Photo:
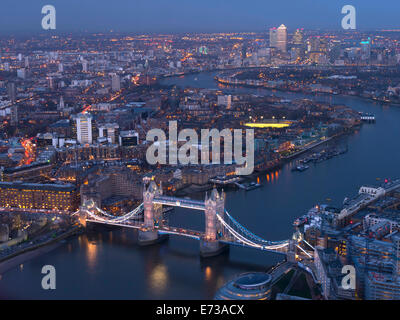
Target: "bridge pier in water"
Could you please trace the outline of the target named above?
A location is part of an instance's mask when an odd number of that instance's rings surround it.
[[[210,198],[206,193],[205,203],[205,232],[204,236],[200,240],[200,255],[203,257],[209,257],[218,255],[228,250],[229,248],[228,244],[221,243],[218,239],[218,234],[222,235],[222,227],[217,218],[217,214],[223,216],[225,208],[225,195],[223,191],[219,194],[217,190],[214,188],[211,193]]]
[[[222,243],[217,240],[215,241],[211,241],[204,239],[200,239],[200,256],[205,258],[207,257],[211,257],[216,256],[229,250],[229,245]]]
[[[158,243],[159,243],[168,239],[168,235],[164,234],[159,234],[157,230],[139,230],[138,233],[138,241],[139,245],[143,246],[152,245]]]
[[[144,228],[138,231],[138,243],[143,246],[155,244],[168,239],[168,235],[160,235],[156,228],[158,226],[162,223],[163,214],[162,209],[162,205],[160,204],[153,203],[154,198],[162,195],[162,185],[158,186],[154,181],[151,181],[148,187],[144,186],[143,194],[144,216]]]

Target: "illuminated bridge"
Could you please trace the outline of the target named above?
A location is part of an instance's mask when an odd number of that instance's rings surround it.
[[[89,222],[139,229],[139,244],[149,244],[157,242],[164,235],[177,235],[192,238],[200,241],[200,251],[203,256],[211,256],[220,253],[229,245],[241,246],[285,254],[292,253],[298,248],[305,254],[311,257],[308,253],[299,246],[301,240],[268,241],[257,236],[243,226],[225,210],[225,194],[213,189],[209,197],[207,193],[204,201],[177,198],[162,195],[162,189],[153,180],[148,187],[144,187],[143,198],[143,203],[130,212],[122,216],[114,216],[104,211],[91,199],[87,200],[80,208],[78,214],[82,224]],[[169,226],[162,211],[163,205],[187,208],[204,212],[205,222],[205,230],[201,231]]]

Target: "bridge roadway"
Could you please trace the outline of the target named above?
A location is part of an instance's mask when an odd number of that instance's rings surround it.
[[[161,234],[166,234],[182,236],[194,239],[199,240],[204,236],[204,232],[184,228],[169,226],[163,225],[165,226],[154,226],[154,229],[158,231]],[[87,223],[88,222],[118,226],[132,228],[141,230],[146,232],[147,228],[142,221],[140,222],[132,220],[128,220],[120,222],[107,221],[107,222],[100,220],[86,218]],[[249,245],[245,243],[239,242],[233,237],[225,237],[218,239],[219,242],[235,246],[255,248],[254,246]],[[257,249],[265,251],[269,251],[277,253],[286,254],[287,252],[287,248],[288,247],[284,246],[280,248],[272,249],[265,245],[265,248],[259,246]]]
[[[264,251],[275,252],[273,253],[283,254],[287,254],[287,246],[286,246],[279,247],[271,249],[268,245],[262,246],[261,245],[257,246],[251,245],[238,241],[234,238],[233,237],[231,238],[222,238],[218,239],[219,242],[230,245],[248,248],[252,248]]]
[[[184,228],[169,226],[155,226],[154,228],[161,234],[167,234],[183,236],[198,240],[200,240],[204,233],[199,231]],[[117,226],[126,227],[135,229],[146,230],[146,227],[143,222],[134,221],[130,220],[121,222],[115,222],[109,221],[105,223],[104,221],[100,221],[95,219],[86,219],[86,222],[96,223]]]
[[[204,201],[192,200],[193,199],[178,198],[166,196],[159,196],[154,198],[153,203],[176,207],[180,207],[204,211],[205,210],[205,206]]]

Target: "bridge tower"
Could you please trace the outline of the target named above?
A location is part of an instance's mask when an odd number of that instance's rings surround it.
[[[228,248],[227,245],[220,243],[218,239],[218,231],[222,229],[220,223],[217,218],[217,214],[223,217],[225,208],[225,195],[223,191],[220,193],[214,188],[211,193],[210,198],[206,193],[205,202],[205,232],[204,236],[200,241],[200,252],[201,256],[205,257],[214,256],[224,251]]]
[[[86,227],[86,223],[87,217],[88,216],[87,211],[91,211],[96,205],[94,201],[90,198],[84,200],[79,208],[78,217],[78,222],[84,227]]]
[[[154,204],[153,201],[155,197],[162,195],[162,185],[158,186],[154,181],[151,181],[147,188],[144,185],[143,192],[144,218],[145,230],[140,230],[138,239],[140,245],[147,245],[152,244],[157,242],[161,239],[157,232],[156,227],[162,224],[162,204]]]

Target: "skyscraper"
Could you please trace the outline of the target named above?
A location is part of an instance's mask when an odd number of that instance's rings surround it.
[[[24,63],[25,68],[29,69],[30,65],[29,60],[29,56],[26,56],[25,59],[25,65]]]
[[[371,55],[371,41],[369,37],[367,41],[362,41],[361,44],[361,55],[362,60],[369,60]]]
[[[11,82],[10,81],[7,85],[8,96],[9,100],[13,103],[15,103],[16,99],[16,90],[15,83]]]
[[[16,104],[11,107],[10,121],[13,126],[19,125],[18,124],[19,121],[18,116],[18,105]]]
[[[276,48],[283,52],[287,52],[287,30],[286,26],[282,24],[282,25],[279,26],[276,32]]]
[[[270,36],[269,42],[270,40],[270,47],[276,48],[277,44],[277,29],[275,26],[274,28],[270,28],[269,33],[269,38]]]
[[[303,34],[302,29],[297,29],[293,36],[293,44],[298,45],[302,45],[303,43]]]
[[[59,103],[58,110],[63,110],[65,107],[63,96],[61,96],[60,99]]]
[[[77,133],[77,141],[81,144],[92,144],[93,140],[92,131],[92,116],[89,114],[82,114],[82,113],[77,115],[75,119],[76,123]]]
[[[117,74],[113,74],[112,77],[112,91],[119,91],[120,89],[120,78]]]
[[[82,72],[86,73],[87,71],[88,73],[88,63],[85,59],[83,62],[82,60]]]

